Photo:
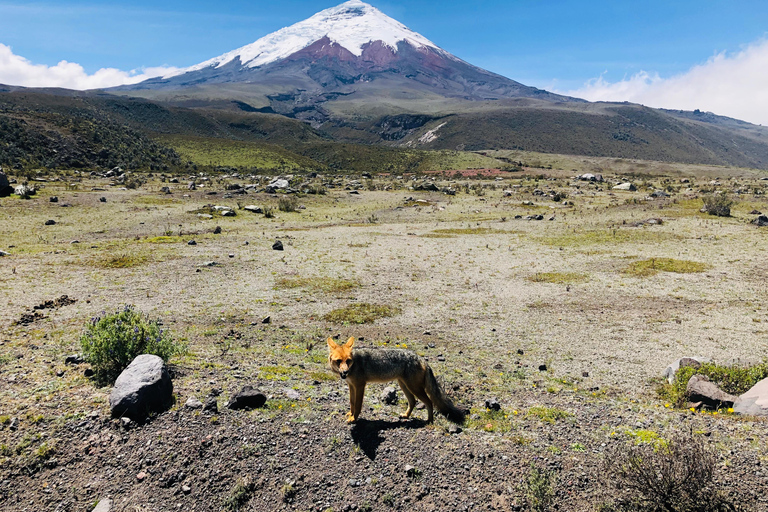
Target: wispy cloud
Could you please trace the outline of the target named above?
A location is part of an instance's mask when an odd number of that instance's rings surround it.
[[[665,79],[656,73],[642,71],[629,78],[613,83],[606,81],[603,76],[592,79],[579,89],[557,92],[594,101],[628,101],[660,108],[691,110],[698,109],[759,124],[768,125],[768,39],[763,39],[745,47],[740,51],[729,54],[725,52],[718,53],[702,64],[693,67],[685,73]]]
[[[102,68],[92,74],[88,74],[81,65],[63,60],[54,66],[34,64],[25,58],[14,54],[10,47],[0,43],[0,83],[4,84],[31,87],[59,87],[80,90],[104,88],[120,85],[136,83],[154,77],[168,75],[179,70],[174,67],[159,67],[143,68],[138,70],[124,71],[114,68]]]

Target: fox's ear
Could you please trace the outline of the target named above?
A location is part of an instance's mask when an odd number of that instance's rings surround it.
[[[350,348],[352,348],[354,344],[354,337],[350,337],[347,341],[344,346]]]
[[[334,341],[332,337],[328,337],[327,339],[327,343],[330,350],[331,349],[338,348],[338,344]]]

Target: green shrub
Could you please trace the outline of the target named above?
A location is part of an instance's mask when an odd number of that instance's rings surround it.
[[[729,394],[738,395],[743,394],[758,382],[768,376],[768,363],[762,363],[751,366],[724,366],[713,363],[703,363],[700,367],[696,368],[689,366],[678,369],[672,384],[663,384],[659,390],[659,394],[665,399],[679,407],[684,407],[688,399],[687,390],[687,383],[693,375],[697,374],[706,376],[721,389]]]
[[[553,488],[555,477],[553,472],[542,469],[533,466],[523,482],[523,490],[530,510],[537,512],[545,512],[551,510],[554,503],[555,493]]]
[[[298,205],[298,201],[295,197],[289,196],[291,197],[283,197],[279,199],[278,204],[278,209],[283,212],[296,212]]]
[[[336,309],[324,315],[323,319],[330,322],[342,324],[342,323],[359,324],[371,323],[380,318],[395,316],[401,312],[399,308],[385,305],[378,305],[366,303],[357,303],[342,308]]]
[[[123,309],[111,314],[103,313],[103,317],[96,317],[91,319],[80,339],[81,348],[86,359],[92,366],[98,380],[104,383],[113,382],[135,357],[142,354],[151,354],[156,355],[167,361],[172,356],[182,351],[182,346],[174,341],[170,333],[162,328],[156,321],[150,321],[147,316],[135,311],[132,306],[126,305]]]
[[[725,192],[717,194],[714,193],[703,196],[704,211],[710,215],[726,217],[730,217],[731,207],[735,206],[735,201],[730,198]]]

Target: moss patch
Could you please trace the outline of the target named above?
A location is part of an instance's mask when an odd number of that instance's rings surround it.
[[[530,282],[561,284],[573,284],[582,283],[588,281],[588,276],[579,273],[569,272],[544,272],[542,273],[537,273],[527,278]]]
[[[707,264],[685,260],[680,260],[669,258],[652,258],[633,262],[624,269],[623,273],[629,275],[639,277],[646,277],[654,275],[660,271],[679,273],[692,273],[703,272],[711,267]]]
[[[373,322],[377,319],[394,316],[401,312],[400,308],[384,305],[380,305],[364,303],[350,305],[343,308],[336,309],[324,315],[323,319],[330,322],[337,323],[364,324]]]

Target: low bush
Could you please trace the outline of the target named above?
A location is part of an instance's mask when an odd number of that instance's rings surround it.
[[[735,201],[730,198],[724,191],[718,194],[716,193],[704,195],[702,199],[704,205],[703,210],[710,215],[729,217],[731,212],[731,208],[735,205]]]
[[[80,338],[80,344],[85,358],[91,365],[99,381],[103,383],[113,382],[135,357],[142,354],[151,354],[156,355],[167,361],[172,356],[182,351],[183,347],[173,339],[169,331],[162,329],[159,324],[133,309],[133,306],[128,305],[114,313],[92,318]]]
[[[716,456],[700,437],[689,434],[677,434],[665,443],[618,444],[607,453],[605,461],[605,477],[607,484],[615,489],[617,500],[609,509],[628,512],[721,512],[737,510],[724,493],[718,489],[715,482]]]
[[[342,308],[336,309],[323,316],[324,320],[335,323],[361,324],[374,322],[376,319],[381,318],[394,316],[400,313],[400,308],[383,305],[379,305],[364,303],[357,303]]]

